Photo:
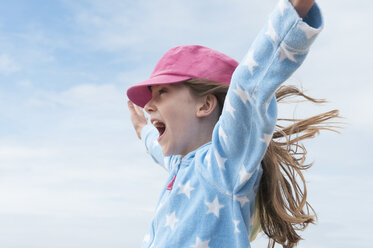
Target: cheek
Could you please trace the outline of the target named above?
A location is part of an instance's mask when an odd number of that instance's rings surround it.
[[[181,132],[187,127],[189,122],[192,116],[189,112],[182,108],[175,108],[168,112],[168,116],[169,122],[168,121],[169,126],[175,134],[175,132]]]
[[[195,118],[196,120],[195,111],[196,105],[192,98],[188,95],[180,94],[167,103],[167,109],[167,118],[170,122],[168,123],[173,135],[181,136],[185,136],[186,133],[190,133],[192,128],[195,128]]]
[[[189,137],[188,136],[192,135],[193,131],[197,129],[194,116],[190,111],[187,111],[183,110],[185,111],[180,111],[175,117],[173,120],[174,126],[173,125],[174,134],[180,137],[183,137],[183,139],[188,139]]]

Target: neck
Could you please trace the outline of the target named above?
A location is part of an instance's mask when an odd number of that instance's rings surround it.
[[[182,153],[182,157],[204,145],[212,140],[212,133],[214,128],[217,121],[216,119],[208,118],[202,118],[198,120],[198,125],[195,126],[199,127],[194,130],[193,137],[192,141],[188,147],[186,147],[185,152]]]
[[[211,141],[211,134],[209,138],[201,139],[197,142],[193,143],[193,145],[192,145],[182,153],[182,157],[183,157],[193,151],[197,149],[202,146]]]

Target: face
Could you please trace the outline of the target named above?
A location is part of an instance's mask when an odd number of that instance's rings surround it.
[[[165,85],[151,86],[152,95],[152,99],[143,107],[150,116],[152,124],[159,130],[159,136],[158,141],[162,148],[163,153],[165,156],[174,155],[185,155],[196,148],[194,145],[196,141],[195,136],[198,129],[198,119],[196,115],[196,112],[198,108],[198,99],[194,96],[192,96],[188,87],[182,84],[169,84]]]

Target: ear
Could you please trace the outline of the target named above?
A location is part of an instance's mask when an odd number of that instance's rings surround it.
[[[209,95],[201,97],[200,101],[198,102],[197,107],[196,116],[199,117],[204,117],[208,116],[214,111],[217,106],[218,102],[216,96],[212,94],[209,94]]]

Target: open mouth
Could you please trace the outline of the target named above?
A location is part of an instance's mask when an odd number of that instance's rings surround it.
[[[152,123],[157,130],[158,130],[159,134],[159,136],[158,141],[159,141],[165,132],[166,128],[166,125],[162,122],[157,120],[153,120],[155,121],[152,121]]]

